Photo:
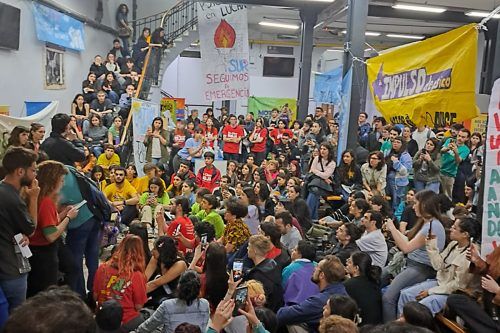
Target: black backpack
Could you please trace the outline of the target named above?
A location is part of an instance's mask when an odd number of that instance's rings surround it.
[[[107,199],[104,195],[99,189],[95,182],[89,178],[77,171],[74,167],[70,166],[66,166],[70,171],[76,178],[80,191],[82,195],[83,199],[87,201],[87,205],[92,214],[102,222],[109,221],[112,213],[112,208]]]

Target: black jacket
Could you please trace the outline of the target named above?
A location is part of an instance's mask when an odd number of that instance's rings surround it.
[[[344,283],[345,288],[350,297],[351,297],[355,300],[359,307],[362,320],[362,325],[370,324],[375,325],[382,323],[382,315],[381,311],[382,307],[382,297],[380,287],[375,282],[371,281],[365,276],[359,276],[347,280]]]
[[[276,312],[283,304],[283,290],[281,284],[281,271],[276,262],[272,259],[266,259],[254,267],[244,276],[244,281],[246,281],[254,279],[262,283],[265,291],[267,301],[265,306]]]
[[[76,140],[70,141],[66,139],[59,134],[54,132],[50,132],[50,137],[45,140],[42,144],[40,148],[47,153],[50,159],[60,162],[64,164],[73,166],[75,162],[81,162],[85,160],[84,145],[80,140]]]

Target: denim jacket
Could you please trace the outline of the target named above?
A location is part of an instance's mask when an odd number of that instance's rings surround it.
[[[405,151],[400,155],[399,160],[393,163],[393,169],[396,171],[395,176],[395,182],[396,186],[407,186],[409,183],[409,174],[412,168],[413,161],[411,155]]]

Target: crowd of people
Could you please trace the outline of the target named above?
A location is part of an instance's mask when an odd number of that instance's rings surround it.
[[[5,328],[20,326],[25,310],[55,285],[67,285],[96,312],[97,326],[107,328],[113,316],[121,316],[116,322],[123,331],[150,332],[162,327],[164,332],[175,332],[189,323],[202,331],[240,331],[248,325],[255,331],[266,332],[369,332],[412,324],[437,332],[436,316],[446,315],[453,320],[459,319],[471,332],[494,332],[499,328],[495,312],[500,293],[497,248],[483,260],[478,252],[482,228],[476,216],[483,150],[482,136],[455,124],[442,133],[432,129],[388,125],[378,116],[364,133],[366,114],[359,116],[359,147],[342,152],[337,160],[338,126],[334,118],[327,119],[320,107],[303,122],[291,120],[283,110],[275,109],[269,118],[237,117],[223,110],[218,120],[210,109],[199,119],[195,109],[187,120],[178,120],[174,131],[164,127],[162,118],[156,118],[145,134],[147,160],[140,178],[135,165],[123,165],[110,143],[91,168],[86,163],[93,154],[86,140],[77,134],[78,123],[68,114],[56,114],[51,121],[52,131],[46,140],[44,128],[35,123],[30,131],[13,129],[2,163],[4,176],[0,189],[5,195],[0,210],[4,223],[0,229],[2,254],[0,285],[10,317]],[[80,178],[90,180],[109,208],[110,215],[100,214],[95,202],[76,205],[88,197]],[[99,251],[110,244],[106,236],[111,222],[119,236],[110,253]],[[226,170],[215,167],[221,151]],[[195,160],[204,160],[204,166],[195,171]],[[22,249],[29,247],[33,255],[27,257]]]
[[[471,133],[459,123],[443,128],[388,124],[382,116],[369,121],[367,113],[360,114],[357,146],[338,153],[339,127],[336,116],[319,107],[303,120],[295,120],[287,105],[273,109],[269,115],[235,115],[223,107],[218,118],[210,107],[200,116],[197,110],[190,110],[189,118],[177,120],[172,130],[161,117],[155,118],[145,134],[146,160],[141,178],[135,164],[126,164],[128,153],[122,139],[124,126],[149,44],[164,44],[160,29],[149,39],[150,30],[145,29],[128,57],[127,8],[121,6],[117,18],[123,24],[121,35],[125,48],[117,38],[104,63],[96,56],[80,93],[75,97],[70,115],[61,113],[51,119],[51,134],[46,138],[44,125],[16,126],[10,134],[7,150],[2,154],[2,179],[0,183],[0,323],[6,332],[172,332],[245,332],[263,333],[290,332],[440,332],[443,316],[475,333],[499,332],[498,307],[500,303],[500,249],[480,256],[481,231],[479,198],[484,150],[484,133]]]

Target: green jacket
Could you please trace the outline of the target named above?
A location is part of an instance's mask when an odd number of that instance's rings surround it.
[[[201,210],[196,216],[200,221],[207,222],[214,226],[216,237],[217,238],[218,238],[222,237],[224,232],[225,226],[222,217],[214,210],[212,210],[207,214],[205,210]]]
[[[166,163],[169,161],[169,153],[167,149],[167,146],[169,146],[169,136],[167,130],[163,129],[162,131],[161,129],[161,136],[166,140],[166,144],[164,145],[163,146],[160,142],[161,154],[161,162]],[[146,148],[146,161],[151,162],[152,158],[152,138],[145,135],[144,144]]]

